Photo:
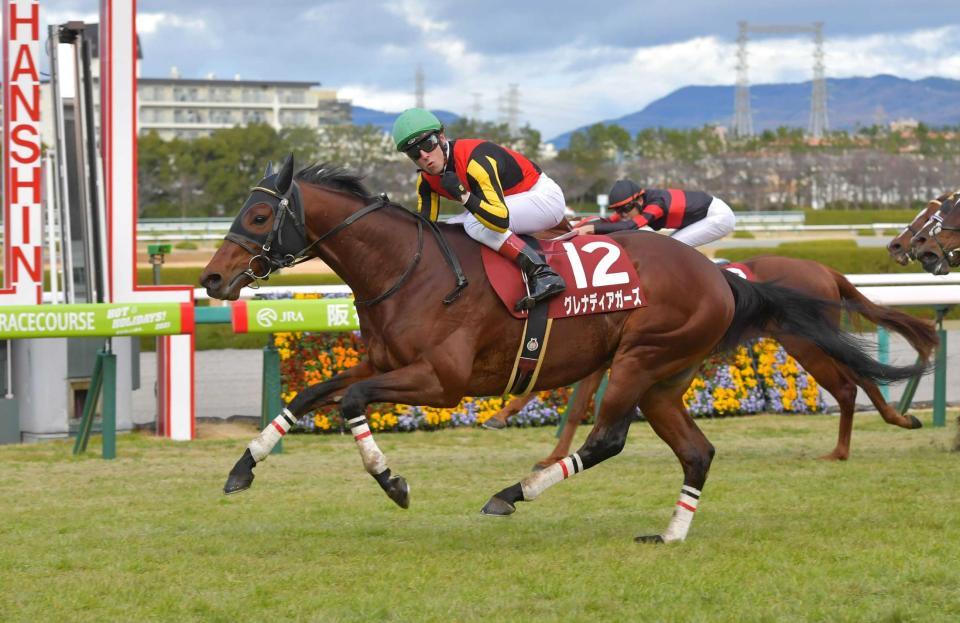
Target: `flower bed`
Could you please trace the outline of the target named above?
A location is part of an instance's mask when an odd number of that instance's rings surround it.
[[[693,417],[719,417],[767,412],[780,413],[815,413],[824,411],[824,402],[818,385],[777,342],[769,339],[758,339],[725,356],[715,355],[705,361],[684,397],[684,403]],[[274,343],[280,354],[283,400],[287,404],[304,388],[329,379],[341,371],[357,364],[363,353],[363,345],[358,332],[341,333],[279,333],[274,336]],[[375,431],[437,430],[451,427],[478,426],[502,408],[507,400],[501,397],[486,398],[466,398],[456,407],[449,409],[383,404],[369,405],[367,412],[369,426]],[[510,419],[509,425],[516,427],[556,425],[564,412],[570,392],[569,387],[541,393],[518,414]],[[338,408],[330,407],[302,417],[294,431],[320,433],[343,431],[344,427]]]

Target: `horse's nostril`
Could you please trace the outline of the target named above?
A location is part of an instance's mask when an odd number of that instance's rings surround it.
[[[222,279],[221,275],[217,273],[212,273],[204,277],[201,281],[201,285],[207,288],[211,288],[215,289],[221,283]]]
[[[889,250],[893,251],[897,251],[901,250],[901,244],[899,243],[891,243],[889,246]]]

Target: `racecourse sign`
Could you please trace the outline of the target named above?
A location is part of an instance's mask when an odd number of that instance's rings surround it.
[[[0,339],[21,338],[150,335],[169,335],[193,332],[195,311],[190,303],[132,303],[127,304],[97,304],[18,306],[0,306]]]

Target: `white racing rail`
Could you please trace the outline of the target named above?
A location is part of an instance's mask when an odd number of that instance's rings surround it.
[[[898,306],[919,305],[949,305],[960,304],[960,272],[941,276],[924,273],[896,273],[894,274],[853,274],[845,276],[868,298],[877,304]],[[299,293],[350,294],[350,288],[345,285],[316,286],[267,286],[257,289],[243,288],[239,298],[249,299],[259,295],[275,296],[287,293]],[[195,288],[194,293],[195,300],[206,300],[210,298],[202,288]]]

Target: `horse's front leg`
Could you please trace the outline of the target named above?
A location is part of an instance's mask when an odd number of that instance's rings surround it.
[[[355,366],[337,375],[325,382],[316,384],[301,391],[248,446],[231,471],[224,487],[224,494],[230,494],[240,492],[249,488],[254,478],[253,469],[258,463],[266,459],[272,450],[298,419],[308,412],[339,401],[342,397],[345,389],[354,383],[370,377],[374,372],[369,360],[363,360]]]
[[[358,382],[348,389],[340,403],[342,415],[354,436],[364,467],[393,501],[402,508],[409,508],[409,486],[403,477],[392,474],[383,453],[376,444],[364,414],[368,404],[378,402],[406,404],[453,405],[463,396],[456,391],[445,390],[432,364],[423,359],[408,366]]]

